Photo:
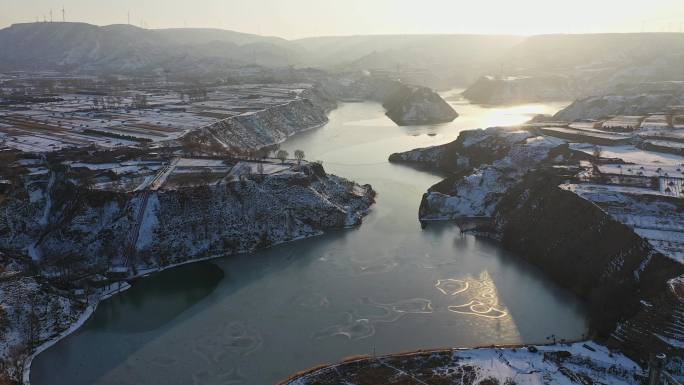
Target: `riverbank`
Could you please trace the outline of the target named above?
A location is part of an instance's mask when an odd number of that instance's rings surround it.
[[[23,366],[22,377],[22,384],[26,385],[30,385],[31,364],[34,358],[81,328],[92,316],[103,301],[110,299],[125,292],[132,287],[131,282],[136,280],[147,279],[159,273],[191,264],[210,261],[222,258],[227,258],[236,255],[215,255],[212,256],[189,260],[175,264],[162,267],[155,269],[139,270],[135,275],[125,280],[115,282],[111,284],[109,289],[103,291],[90,296],[89,304],[86,309],[75,322],[70,325],[68,329],[61,332],[57,336],[45,341],[40,345],[27,357]],[[321,236],[323,233],[315,235],[302,237],[288,241],[284,241],[267,247],[270,248],[316,236]],[[237,254],[247,254],[251,252],[244,251]],[[110,287],[117,285],[116,289]],[[351,229],[351,226],[346,229]]]
[[[353,383],[359,385],[372,385],[380,382],[388,384],[437,384],[458,383],[466,385],[477,384],[526,384],[541,383],[568,384],[599,379],[604,383],[615,384],[631,384],[639,378],[645,379],[646,373],[634,362],[622,355],[590,341],[574,343],[535,345],[495,346],[471,349],[437,349],[377,356],[352,357],[338,364],[321,366],[297,374],[277,385],[292,385]]]

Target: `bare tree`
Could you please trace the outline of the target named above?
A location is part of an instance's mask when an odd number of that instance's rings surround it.
[[[287,151],[283,150],[279,150],[276,155],[277,158],[280,159],[281,163],[284,163],[287,158],[289,155],[289,153]]]
[[[27,316],[26,328],[25,332],[27,345],[31,348],[37,346],[40,336],[39,337],[40,329],[40,318],[37,311],[37,298],[34,294],[29,300],[29,308]]]
[[[6,334],[9,330],[10,326],[10,321],[7,312],[3,306],[0,306],[0,339],[4,339]]]
[[[133,104],[135,108],[140,109],[144,109],[148,107],[147,95],[142,94],[138,94],[134,96]]]
[[[265,172],[264,171],[264,167],[263,163],[258,163],[257,166],[257,173],[259,177],[259,178],[263,178]]]
[[[299,149],[294,151],[294,155],[297,160],[298,164],[299,165],[300,165],[302,160],[304,159],[305,155],[304,151]]]
[[[9,347],[7,355],[5,364],[7,369],[15,374],[15,377],[19,378],[21,373],[23,369],[24,362],[28,354],[28,351],[25,345],[20,344]],[[9,382],[12,383],[17,383],[15,382]]]
[[[270,153],[276,154],[279,149],[280,149],[280,145],[277,143],[274,144],[266,147],[266,148],[268,151],[268,155],[272,154]]]

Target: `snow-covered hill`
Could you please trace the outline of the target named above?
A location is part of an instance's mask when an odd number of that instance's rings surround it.
[[[272,67],[286,66],[300,62],[301,49],[281,39],[244,34],[228,31],[184,29],[176,30],[150,30],[127,25],[113,25],[101,27],[83,23],[26,23],[13,25],[0,31],[0,70],[57,70],[103,72],[136,72],[158,70],[177,72],[187,72],[210,67],[215,70],[227,65],[257,64]]]

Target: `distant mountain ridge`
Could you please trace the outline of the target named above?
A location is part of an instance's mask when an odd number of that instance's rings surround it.
[[[473,83],[463,94],[469,100],[476,103],[492,104],[560,100],[568,101],[590,96],[610,93],[637,92],[641,89],[667,88],[662,82],[684,81],[684,33],[623,33],[618,34],[564,35],[542,35],[529,37],[509,50],[499,58],[501,69]]]
[[[202,62],[214,60],[228,61],[238,65],[247,64],[286,66],[298,62],[301,49],[280,38],[259,36],[230,31],[206,29],[174,29],[150,30],[128,25],[112,25],[101,27],[83,23],[54,23],[15,24],[0,31],[0,70],[24,70],[57,69],[75,71],[111,71],[122,72],[147,71],[159,68],[174,68],[178,70],[193,70],[200,67]]]
[[[335,72],[379,70],[381,75],[411,83],[441,89],[469,86],[483,75],[539,77],[565,77],[590,94],[638,83],[669,80],[684,80],[684,33],[657,33],[509,36],[455,34],[451,35],[382,35],[319,37],[291,40],[218,29],[200,28],[145,29],[129,25],[96,26],[84,23],[43,23],[20,23],[0,30],[0,71],[23,70],[63,70],[75,72],[114,73],[148,73],[159,70],[197,75],[222,73],[225,69],[249,65],[271,68],[316,67]]]

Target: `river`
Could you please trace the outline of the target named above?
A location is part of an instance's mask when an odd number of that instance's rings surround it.
[[[545,278],[537,269],[488,240],[463,234],[451,223],[432,224],[422,231],[416,215],[422,193],[442,176],[386,161],[389,153],[449,142],[463,129],[521,123],[537,113],[551,113],[563,107],[559,104],[529,105],[488,109],[459,101],[452,103],[461,116],[452,123],[434,126],[398,127],[385,117],[381,106],[374,103],[347,103],[331,113],[328,125],[293,137],[281,146],[291,152],[302,148],[310,160],[321,160],[327,171],[363,183],[371,183],[378,193],[376,204],[360,228],[339,231],[247,255],[233,256],[169,270],[137,282],[132,289],[101,303],[93,317],[79,330],[35,358],[30,379],[34,385],[175,384],[272,384],[302,369],[357,354],[386,353],[426,348],[533,342],[544,342],[549,335],[573,340],[586,333],[588,319],[580,301]]]

